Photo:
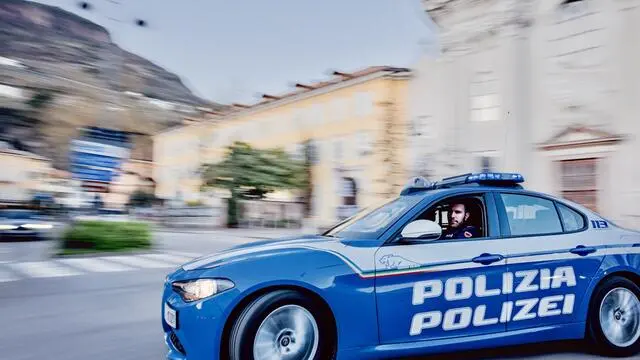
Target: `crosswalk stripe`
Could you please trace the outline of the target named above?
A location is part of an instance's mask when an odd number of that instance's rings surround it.
[[[148,259],[140,256],[132,255],[122,255],[120,256],[110,256],[102,258],[105,260],[117,262],[117,263],[138,268],[167,268],[175,265],[155,260]]]
[[[19,277],[14,274],[11,270],[7,269],[0,268],[0,283],[6,282],[10,282],[14,281],[19,280]]]
[[[20,262],[0,262],[0,284],[29,278],[45,278],[75,276],[90,273],[101,273],[131,271],[143,269],[152,269],[169,268],[181,265],[201,256],[201,254],[186,252],[166,252],[162,253],[129,255],[111,255],[99,257],[77,258],[66,258],[40,261]]]
[[[80,269],[85,271],[92,272],[114,272],[134,270],[134,268],[118,263],[114,262],[106,261],[101,258],[75,258],[73,259],[64,259],[58,260],[61,262],[72,267]]]
[[[35,278],[62,277],[79,275],[82,273],[69,267],[64,266],[54,261],[38,261],[34,262],[11,263],[7,265],[17,272]]]
[[[171,254],[148,254],[146,255],[141,255],[145,258],[153,260],[166,262],[178,265],[185,263],[192,259],[191,257],[180,256]]]

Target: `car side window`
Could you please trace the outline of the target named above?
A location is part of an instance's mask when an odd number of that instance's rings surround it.
[[[515,236],[538,235],[557,233],[562,233],[562,227],[558,213],[553,202],[549,200],[533,196],[514,194],[500,194],[505,207],[506,212],[511,235]]]
[[[583,228],[585,224],[584,219],[579,213],[571,209],[565,205],[557,203],[558,208],[561,215],[562,221],[564,226],[565,232],[570,232],[577,231]]]
[[[482,196],[458,196],[446,199],[429,208],[415,220],[421,219],[433,221],[440,225],[443,231],[441,239],[446,240],[474,238],[482,238],[488,236],[488,230],[486,222],[486,208]]]

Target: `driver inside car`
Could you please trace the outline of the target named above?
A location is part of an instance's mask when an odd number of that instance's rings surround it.
[[[442,239],[456,239],[473,238],[479,236],[479,229],[469,223],[471,215],[469,208],[464,202],[456,202],[451,204],[450,210],[448,214],[448,224],[449,226],[445,232],[443,232]]]

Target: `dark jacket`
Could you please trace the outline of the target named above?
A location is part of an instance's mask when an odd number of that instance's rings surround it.
[[[443,235],[441,239],[455,239],[474,238],[479,236],[479,232],[477,228],[473,226],[463,226],[465,227],[453,228],[448,229]]]

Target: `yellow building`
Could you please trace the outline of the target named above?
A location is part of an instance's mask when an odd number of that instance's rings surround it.
[[[152,177],[156,183],[155,193],[158,198],[179,203],[200,200],[200,179],[197,172],[203,161],[201,157],[204,142],[211,131],[211,121],[217,117],[214,113],[205,119],[198,121],[188,121],[184,124],[166,130],[156,134],[153,140],[153,170]]]
[[[317,226],[326,226],[358,209],[369,205],[383,197],[396,195],[407,180],[407,160],[406,147],[408,135],[407,94],[410,71],[402,68],[371,67],[354,73],[333,72],[331,79],[320,83],[296,84],[294,91],[281,95],[263,95],[263,101],[253,105],[235,105],[235,110],[218,119],[170,130],[159,135],[154,144],[154,157],[156,166],[157,196],[164,197],[175,195],[176,189],[181,189],[183,199],[198,198],[199,180],[193,173],[202,163],[213,163],[223,160],[227,147],[235,141],[243,141],[259,148],[281,147],[296,157],[303,157],[303,144],[309,139],[314,146],[315,160],[312,172],[313,191],[312,210]]]
[[[42,190],[50,172],[52,171],[50,160],[29,152],[10,149],[0,149],[0,165],[3,169],[0,172],[0,201],[27,201],[31,200],[33,196]]]
[[[153,165],[151,161],[139,159],[130,159],[123,164],[121,171],[117,177],[112,182],[108,193],[102,194],[106,206],[110,208],[121,209],[126,207],[132,194],[136,191],[143,191],[149,193],[154,193],[154,184],[152,178]]]

